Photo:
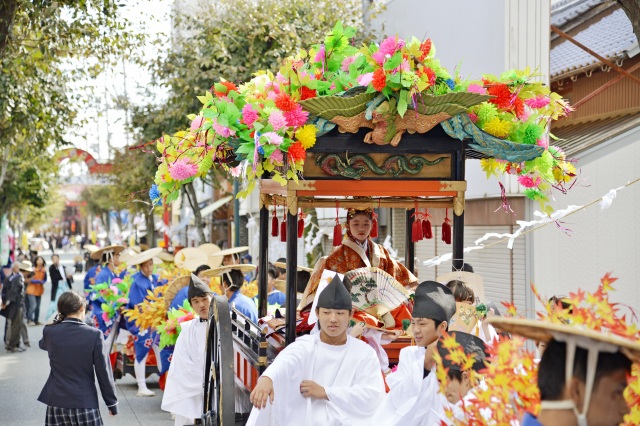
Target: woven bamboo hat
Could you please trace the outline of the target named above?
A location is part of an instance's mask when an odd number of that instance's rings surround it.
[[[185,248],[177,252],[174,256],[174,261],[176,265],[181,268],[189,270],[190,272],[194,272],[200,265],[205,264],[209,265],[209,256],[204,252],[197,248],[190,248]]]
[[[611,333],[601,332],[569,324],[559,323],[554,323],[546,321],[516,318],[498,317],[491,317],[487,319],[494,327],[504,331],[538,341],[547,342],[553,339],[565,342],[569,340],[574,340],[579,347],[588,348],[596,343],[602,343],[616,346],[631,360],[635,362],[640,361],[640,342],[619,336]]]
[[[225,256],[230,255],[240,263],[240,260],[238,254],[243,252],[248,251],[248,246],[242,246],[238,247],[230,248],[213,253],[210,257],[214,262],[219,261],[219,263],[215,266],[220,266],[223,261]]]
[[[102,258],[103,254],[109,253],[113,253],[115,255],[119,255],[125,248],[124,246],[118,245],[111,245],[99,249],[90,254],[90,257],[95,260],[99,260]]]
[[[169,307],[177,294],[180,290],[188,285],[190,280],[190,276],[184,276],[178,277],[168,284],[166,289],[164,293],[165,302],[167,307]]]
[[[142,252],[135,256],[130,259],[127,263],[130,266],[139,265],[155,258],[162,252],[163,248],[154,248]]]
[[[161,261],[168,263],[174,262],[174,255],[170,253],[169,253],[163,249],[157,256]]]
[[[95,251],[99,250],[99,247],[93,244],[85,244],[83,247],[83,249],[91,253],[95,252]]]
[[[244,274],[256,270],[257,266],[250,264],[240,264],[236,265],[231,265],[221,266],[204,271],[201,272],[200,275],[203,278],[209,278],[221,276],[225,273],[233,269],[238,270]]]

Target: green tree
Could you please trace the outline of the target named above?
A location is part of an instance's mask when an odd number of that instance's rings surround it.
[[[77,113],[84,105],[84,99],[71,88],[98,75],[103,66],[130,53],[130,44],[141,39],[126,28],[128,23],[118,16],[114,0],[67,0],[51,1],[3,0],[0,5],[0,159],[0,211],[7,213],[28,206],[39,207],[37,203],[46,198],[23,195],[18,200],[11,194],[15,191],[16,179],[31,169],[32,176],[38,176],[24,194],[46,192],[56,165],[51,162],[50,154],[67,143],[65,136],[76,122]]]

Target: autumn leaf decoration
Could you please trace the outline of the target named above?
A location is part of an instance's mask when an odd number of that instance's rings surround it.
[[[167,309],[165,300],[163,294],[167,286],[165,285],[156,287],[153,291],[147,291],[147,296],[143,302],[130,309],[123,310],[123,312],[128,321],[135,321],[136,326],[141,330],[150,328],[155,329],[161,322],[165,320],[167,313]]]
[[[537,380],[537,364],[534,360],[535,353],[526,349],[526,340],[514,335],[512,339],[503,339],[486,347],[489,354],[487,368],[482,372],[485,385],[476,387],[473,391],[474,395],[464,407],[464,420],[454,419],[452,412],[448,414],[454,425],[494,425],[517,424],[521,419],[525,411],[537,415],[540,407],[540,399],[537,386],[532,386]],[[579,289],[576,293],[571,293],[562,301],[570,303],[570,307],[563,309],[561,305],[553,305],[540,295],[534,286],[533,291],[535,296],[546,309],[537,313],[540,321],[568,324],[578,327],[604,332],[633,340],[640,340],[640,334],[635,324],[627,322],[629,315],[634,323],[638,319],[630,307],[609,301],[609,295],[614,289],[612,285],[617,279],[606,273],[595,292],[589,292]],[[624,395],[631,411],[625,418],[625,426],[640,424],[640,367],[636,362],[633,366]],[[442,390],[446,380],[446,372],[438,372]],[[457,351],[453,343],[444,340],[453,352]],[[452,354],[452,359],[456,358],[460,362],[464,362],[464,357]],[[508,311],[514,312],[513,305]]]

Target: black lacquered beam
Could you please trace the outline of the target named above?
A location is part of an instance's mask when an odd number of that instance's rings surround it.
[[[270,232],[269,231],[269,212],[268,207],[264,206],[260,208],[259,219],[259,253],[258,276],[258,290],[259,312],[259,317],[261,318],[267,316],[267,303],[268,291],[267,287],[268,279],[268,240]]]
[[[297,252],[298,244],[297,231],[298,227],[297,222],[297,215],[287,212],[287,241],[286,260],[287,264],[286,285],[286,344],[294,342],[296,338],[296,326],[297,278]]]

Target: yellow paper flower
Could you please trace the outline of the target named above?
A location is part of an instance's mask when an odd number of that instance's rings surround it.
[[[309,124],[301,127],[295,134],[296,138],[300,141],[304,149],[306,150],[310,148],[315,145],[316,139],[316,128],[313,124]]]
[[[511,123],[503,120],[497,117],[495,117],[486,123],[484,127],[484,131],[496,137],[504,139],[509,135],[511,128]]]

